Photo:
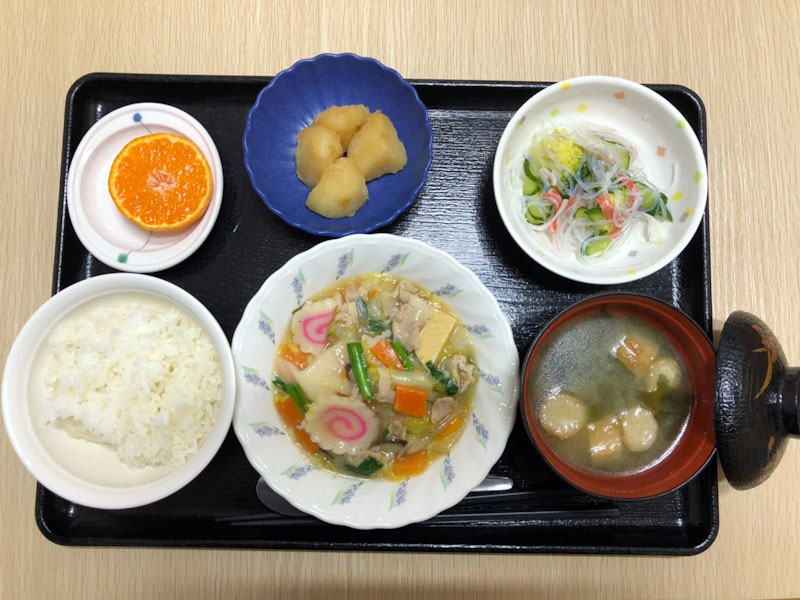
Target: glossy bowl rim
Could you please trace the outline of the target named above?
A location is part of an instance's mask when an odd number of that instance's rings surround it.
[[[428,177],[433,158],[433,132],[427,107],[422,102],[415,88],[396,70],[385,65],[376,59],[346,52],[344,53],[322,53],[310,58],[302,59],[276,74],[266,86],[262,88],[248,114],[242,140],[244,152],[244,163],[251,185],[267,208],[291,226],[314,235],[338,238],[356,234],[367,234],[391,223],[414,204]],[[344,231],[335,231],[328,229],[317,229],[299,221],[291,220],[279,206],[274,205],[262,188],[257,183],[255,175],[250,165],[252,152],[247,144],[251,133],[253,115],[259,108],[268,91],[285,76],[290,76],[295,70],[303,65],[327,58],[340,59],[347,59],[374,64],[397,78],[401,85],[409,89],[413,100],[423,111],[425,128],[428,133],[428,160],[419,183],[410,194],[408,200],[386,217],[376,221],[366,227],[353,227]]]
[[[683,487],[695,479],[716,456],[716,441],[712,446],[708,455],[688,477],[670,489],[647,495],[615,495],[588,488],[572,480],[551,462],[538,443],[532,431],[535,426],[529,422],[526,406],[530,404],[526,394],[527,386],[526,382],[529,367],[534,349],[542,338],[553,326],[557,320],[586,304],[607,298],[622,297],[630,297],[641,298],[659,303],[683,318],[701,334],[712,354],[716,355],[712,341],[700,325],[686,313],[663,300],[642,292],[629,292],[609,291],[595,294],[572,304],[555,315],[544,325],[529,346],[524,359],[521,363],[519,388],[520,392],[519,407],[520,417],[529,440],[539,455],[553,472],[561,479],[573,487],[591,495],[612,500],[644,500],[656,498],[669,494]],[[627,475],[609,475],[608,480],[624,480]],[[708,404],[711,414],[712,431],[714,431],[713,404]],[[709,376],[712,383],[712,395],[713,397],[713,371]],[[662,463],[662,459],[650,468],[655,468]],[[636,474],[644,471],[640,470]]]

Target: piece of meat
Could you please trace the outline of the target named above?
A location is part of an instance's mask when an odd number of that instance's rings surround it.
[[[388,432],[386,436],[386,441],[394,443],[405,442],[407,435],[406,428],[398,418],[390,424],[388,428]]]
[[[438,399],[432,406],[430,419],[432,424],[436,425],[442,421],[455,411],[458,406],[458,402],[451,397],[446,396]]]
[[[343,302],[334,318],[334,322],[341,322],[344,326],[349,327],[355,326],[358,321],[358,312],[356,304],[354,301]]]
[[[433,310],[428,303],[416,296],[412,296],[409,302],[402,305],[395,316],[392,322],[392,331],[394,338],[400,342],[407,350],[412,351],[420,347],[420,335],[423,329],[433,314]]]
[[[365,460],[370,457],[375,459],[385,465],[386,459],[386,454],[372,450],[362,450],[354,454],[345,456],[345,461],[354,466],[358,466]]]
[[[458,387],[459,393],[465,391],[474,381],[474,366],[470,364],[464,355],[457,354],[450,357],[444,361],[443,366],[448,373],[451,379]]]
[[[375,394],[375,398],[378,402],[394,404],[395,394],[391,387],[391,379],[389,371],[382,367],[378,367],[378,386],[377,393]]]
[[[410,302],[413,297],[416,297],[417,288],[409,282],[405,280],[401,280],[391,295],[398,300],[402,304]]]

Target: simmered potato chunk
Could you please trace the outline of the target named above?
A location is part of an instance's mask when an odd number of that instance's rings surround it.
[[[588,412],[584,403],[574,395],[564,392],[560,392],[554,396],[544,400],[539,406],[538,417],[544,430],[560,439],[567,439],[579,431],[585,426],[588,416]]]
[[[587,426],[590,456],[593,461],[610,459],[619,456],[623,450],[622,431],[619,421],[614,417],[606,417],[598,421]]]
[[[327,218],[340,218],[352,216],[357,210],[363,206],[369,196],[363,172],[359,169],[350,158],[344,157],[338,159],[323,171],[318,183],[309,194],[306,204],[309,209]]]
[[[616,357],[632,372],[637,375],[641,375],[648,371],[651,365],[655,360],[658,354],[658,346],[652,341],[637,335],[629,334],[624,337],[620,342],[616,350]]]
[[[637,407],[623,411],[620,416],[620,420],[622,428],[622,438],[625,446],[630,450],[634,452],[641,452],[650,448],[655,442],[658,429],[658,424],[652,412],[646,408],[637,405]]]
[[[314,123],[298,133],[298,144],[295,151],[295,159],[298,178],[311,189],[319,182],[324,169],[330,165],[344,154],[339,134],[324,126]]]
[[[366,121],[369,116],[369,110],[366,106],[360,105],[349,105],[345,106],[332,106],[321,113],[316,117],[315,123],[322,125],[339,134],[341,143],[345,151],[346,151],[353,135]]]
[[[390,119],[379,110],[370,115],[364,124],[353,136],[348,147],[348,155],[364,173],[367,181],[369,181],[388,173],[396,173],[405,167],[407,160],[406,150],[399,138],[396,130]]]

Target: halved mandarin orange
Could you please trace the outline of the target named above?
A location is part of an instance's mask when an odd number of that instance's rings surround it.
[[[201,216],[209,204],[213,189],[212,173],[208,161],[195,143],[183,137],[167,133],[156,133],[137,138],[128,143],[117,156],[112,165],[108,182],[109,192],[119,211],[127,218],[141,227],[150,230],[167,230],[180,228],[193,222]]]

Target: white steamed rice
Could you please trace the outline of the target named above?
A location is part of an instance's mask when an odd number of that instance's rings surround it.
[[[189,315],[159,300],[123,298],[115,302],[107,296],[79,316],[67,317],[54,327],[45,350],[43,375],[46,394],[45,419],[65,430],[69,435],[109,445],[124,463],[132,467],[180,465],[195,453],[214,425],[218,411],[222,378],[219,360],[208,335]]]

